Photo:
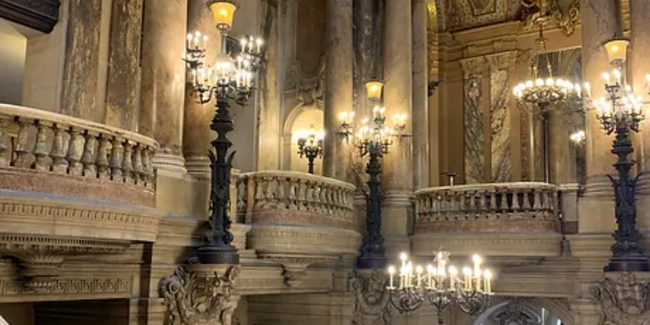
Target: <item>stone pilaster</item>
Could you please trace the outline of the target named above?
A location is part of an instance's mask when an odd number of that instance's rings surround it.
[[[385,80],[384,99],[388,121],[395,114],[407,114],[405,134],[413,134],[412,93],[413,89],[412,34],[411,27],[412,16],[411,7],[400,0],[387,0],[385,5],[384,52],[384,76]],[[413,192],[413,155],[412,138],[394,139],[389,153],[383,159],[382,187],[384,191],[382,222],[384,226],[383,231],[387,241],[387,256],[394,254],[394,250],[408,249],[408,241],[402,240],[409,234],[409,221],[413,211],[411,199]]]
[[[414,170],[413,176],[415,190],[429,187],[430,171],[429,127],[428,88],[428,74],[427,27],[428,13],[426,0],[415,0],[412,2],[413,8],[412,26],[413,40],[412,46],[413,64],[413,71],[412,78],[413,82],[412,97],[413,144]]]
[[[614,171],[612,165],[616,158],[610,153],[612,137],[608,136],[602,129],[595,110],[591,110],[587,115],[586,122],[587,182],[586,186],[585,199],[581,201],[580,210],[580,216],[589,219],[579,223],[580,232],[611,232],[615,226],[615,222],[613,210],[613,192],[612,185],[605,175]],[[603,44],[617,34],[621,37],[622,33],[618,19],[616,1],[602,0],[584,0],[581,7],[582,39],[583,80],[591,84],[593,96],[597,98],[603,96],[605,92],[601,76],[603,72],[612,70]]]
[[[106,124],[131,131],[137,131],[137,96],[140,85],[140,52],[142,25],[142,12],[143,0],[113,0],[112,4],[107,78],[106,87]]]
[[[487,154],[489,148],[485,130],[488,126],[485,121],[486,111],[489,107],[489,70],[486,58],[482,56],[473,58],[464,59],[460,61],[463,70],[464,80],[464,140],[465,145],[464,150],[464,179],[467,184],[480,183],[484,183],[489,182],[487,176],[489,172],[489,166],[487,162],[489,157]]]
[[[185,62],[181,60],[185,50],[187,19],[187,0],[171,0],[162,5],[157,0],[144,0],[144,26],[143,30],[141,102],[139,122],[139,133],[152,137],[160,143],[160,149],[154,160],[154,164],[160,170],[168,170],[180,173],[185,172],[184,161],[182,155],[183,111],[185,99],[185,81],[186,71]]]
[[[354,64],[354,89],[355,111],[358,116],[371,116],[374,104],[366,96],[365,82],[372,79],[377,79],[381,80],[383,75],[382,66],[382,49],[381,45],[382,35],[381,31],[382,23],[382,19],[380,1],[376,0],[354,0],[354,35],[353,35],[355,51]]]
[[[191,80],[187,78],[185,86],[184,114],[183,127],[183,153],[187,171],[192,175],[200,177],[209,177],[210,171],[210,163],[207,154],[211,147],[210,142],[216,135],[210,128],[210,123],[215,113],[214,99],[204,104],[197,102],[196,95],[191,84]],[[187,33],[194,33],[198,31],[208,37],[206,52],[204,62],[210,66],[221,47],[221,38],[217,29],[215,28],[211,11],[207,8],[205,0],[188,0],[187,5],[188,10],[187,27]]]
[[[650,62],[647,58],[648,51],[650,51],[650,21],[645,16],[650,10],[650,2],[644,1],[630,1],[630,39],[631,43],[628,49],[628,71],[627,76],[632,85],[633,89],[636,94],[644,96],[647,101],[649,88],[648,82],[645,78],[646,74],[650,73]],[[641,176],[638,189],[639,196],[637,202],[638,220],[637,220],[639,228],[645,230],[650,229],[650,177],[645,174]],[[646,172],[650,171],[650,119],[646,118],[641,127],[641,133],[636,137],[635,150],[637,157],[638,168],[640,172]]]
[[[351,145],[336,134],[341,122],[339,117],[342,112],[353,110],[353,78],[352,73],[353,65],[352,0],[329,0],[326,4],[326,60],[324,124],[326,135],[324,141],[324,155],[323,160],[324,176],[350,182],[352,181],[351,168]]]

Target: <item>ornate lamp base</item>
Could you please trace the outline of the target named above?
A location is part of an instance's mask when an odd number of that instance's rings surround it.
[[[379,269],[381,270],[385,269],[387,265],[387,261],[385,256],[371,255],[363,255],[358,257],[357,262],[357,269]]]
[[[638,256],[613,256],[610,260],[608,266],[604,267],[604,272],[624,272],[628,273],[641,272],[650,272],[650,265],[649,261],[647,257],[643,255]]]
[[[201,264],[218,265],[230,264],[231,265],[239,264],[239,257],[238,250],[233,246],[213,246],[208,245],[197,248],[197,257]]]

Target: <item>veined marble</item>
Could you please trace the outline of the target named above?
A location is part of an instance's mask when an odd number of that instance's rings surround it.
[[[490,111],[491,135],[491,182],[507,182],[511,180],[512,169],[510,135],[510,119],[508,103],[509,99],[509,93],[508,70],[495,70],[490,73],[491,81],[491,106]]]
[[[484,172],[485,164],[483,150],[485,144],[485,140],[483,132],[483,113],[481,109],[482,87],[482,81],[480,77],[473,77],[465,80],[464,117],[465,137],[465,175],[467,184],[480,183],[485,182]]]

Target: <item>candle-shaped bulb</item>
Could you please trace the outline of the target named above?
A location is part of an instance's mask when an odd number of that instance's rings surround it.
[[[489,270],[485,270],[484,275],[484,289],[485,293],[490,294],[491,292],[491,284],[492,274]]]
[[[473,260],[474,264],[480,264],[482,260],[481,261],[481,257],[477,254],[474,254],[472,257],[472,262]]]
[[[605,80],[605,84],[608,85],[610,82],[609,78],[609,74],[606,72],[602,74],[603,79]]]
[[[405,263],[407,258],[407,254],[402,252],[400,255],[400,260],[404,263]],[[364,125],[367,121],[367,119],[364,119]]]
[[[388,270],[389,274],[393,275],[395,272],[395,267],[391,265],[392,266],[389,266]]]
[[[620,85],[621,77],[621,73],[618,69],[614,69],[613,72],[613,74],[615,78],[616,83],[619,83]]]

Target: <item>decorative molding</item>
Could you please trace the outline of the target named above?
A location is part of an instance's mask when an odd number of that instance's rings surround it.
[[[487,55],[486,58],[488,62],[489,68],[494,71],[495,70],[513,70],[516,68],[517,56],[517,51],[508,51],[504,52],[495,54]]]
[[[168,325],[231,325],[232,315],[234,310],[232,293],[235,287],[235,281],[240,272],[240,266],[230,266],[221,275],[218,271],[208,272],[196,272],[179,267],[172,276],[162,280],[160,284],[160,293],[163,297],[168,313],[164,323]]]
[[[0,0],[0,17],[31,28],[47,33],[51,32],[58,21],[59,9],[59,0]]]
[[[608,278],[590,287],[590,292],[600,307],[601,313],[600,325],[650,325],[650,281],[638,281],[634,274],[626,273],[621,273],[616,280]]]
[[[301,285],[302,281],[307,274],[306,269],[312,264],[319,262],[332,261],[337,259],[339,257],[333,256],[301,255],[282,254],[259,254],[260,258],[270,260],[282,265],[283,271],[283,275],[286,285],[293,287],[297,287]]]
[[[0,296],[31,295],[48,295],[57,294],[74,295],[105,294],[122,294],[126,297],[130,297],[133,290],[133,280],[131,276],[100,277],[86,278],[80,278],[76,276],[72,278],[60,278],[53,280],[52,285],[39,291],[26,290],[23,285],[12,279],[5,278],[0,280]]]
[[[356,325],[389,325],[392,317],[392,312],[389,306],[390,292],[386,289],[388,278],[383,270],[373,270],[368,272],[358,271],[353,272],[349,279],[354,299],[354,313],[352,323]]]

